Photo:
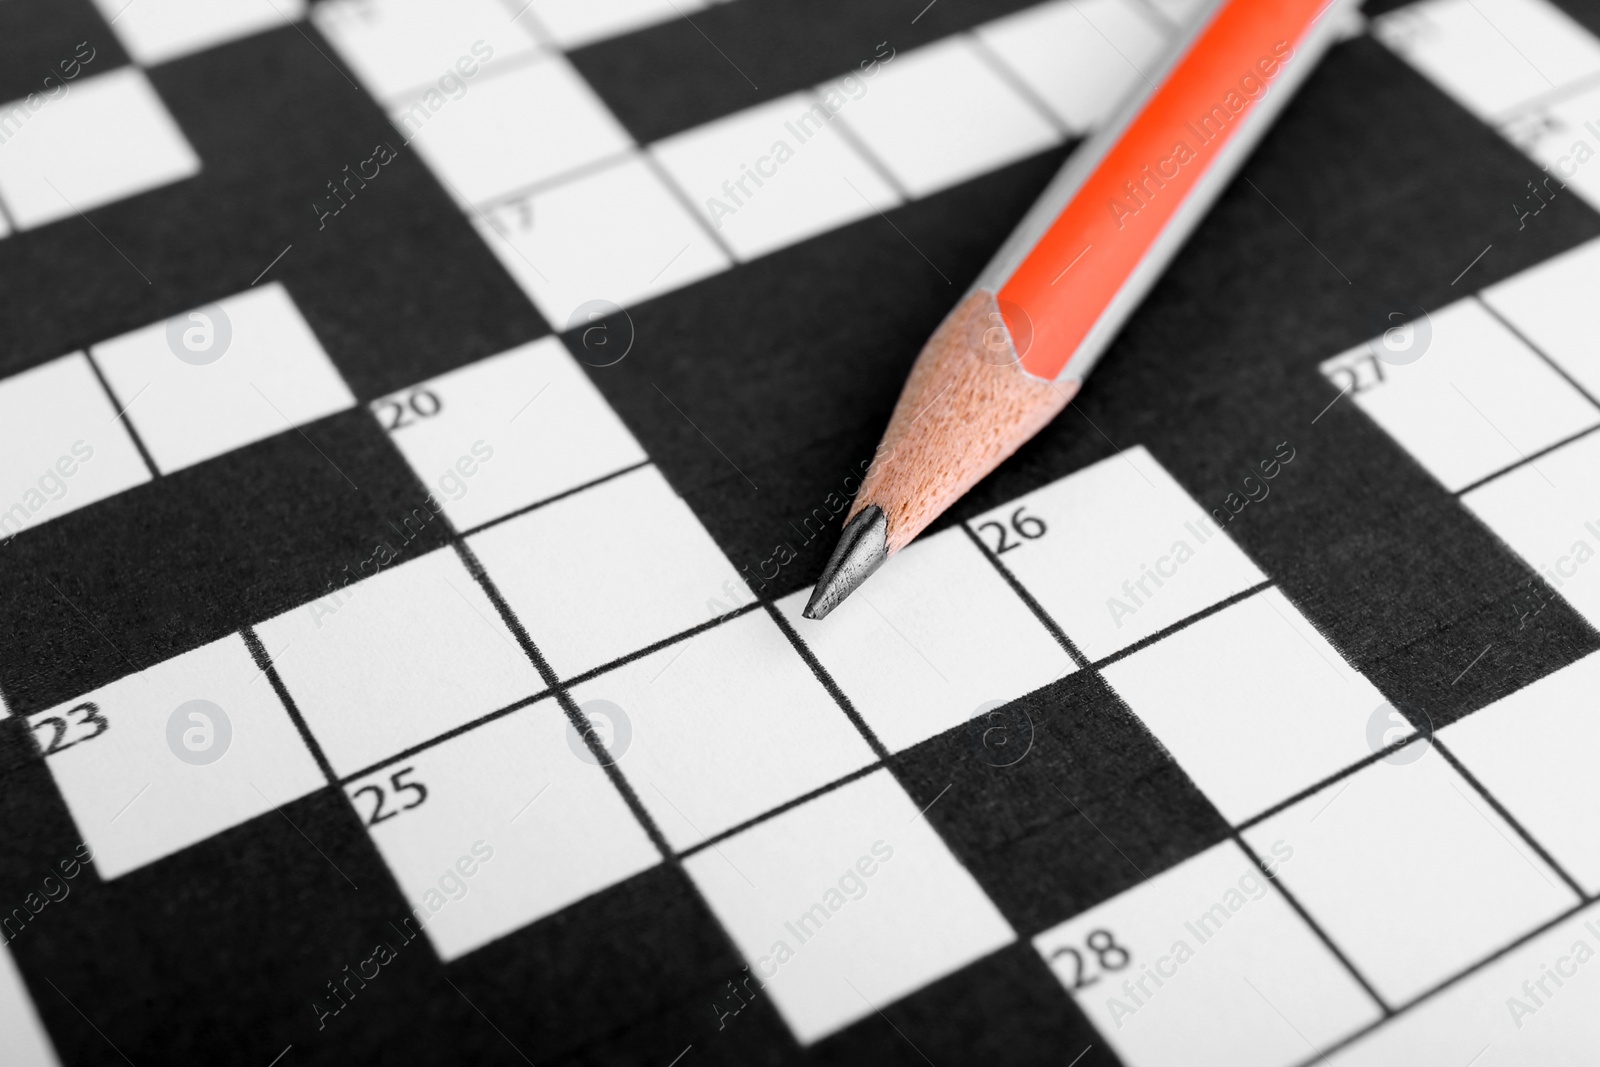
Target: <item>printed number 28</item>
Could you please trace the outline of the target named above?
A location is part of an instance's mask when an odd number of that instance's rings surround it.
[[[403,776],[411,773],[415,769],[409,766],[393,773],[389,780],[393,796],[398,798],[399,794],[407,792],[415,793],[415,799],[395,809],[385,810],[386,803],[391,795],[382,784],[371,784],[363,786],[351,794],[352,803],[361,795],[371,793],[375,798],[375,803],[366,821],[368,826],[373,826],[398,814],[402,810],[409,810],[419,806],[427,799],[428,791],[423,783],[403,780]]]
[[[1021,539],[1032,540],[1042,537],[1047,531],[1047,526],[1041,518],[1024,515],[1024,508],[1020,507],[1012,513],[1010,520],[1010,530],[1015,532]],[[998,521],[990,521],[979,526],[979,532],[993,528],[997,534],[997,541],[993,549],[997,555],[1022,546],[1022,540],[1009,540],[1007,527]]]
[[[1096,929],[1087,935],[1085,942],[1088,951],[1094,955],[1098,967],[1087,966],[1083,953],[1077,947],[1065,946],[1058,948],[1050,954],[1051,963],[1060,958],[1070,957],[1073,962],[1073,975],[1068,989],[1078,990],[1098,982],[1103,972],[1118,971],[1126,967],[1130,961],[1130,954],[1124,947],[1117,944],[1112,933],[1104,929]]]

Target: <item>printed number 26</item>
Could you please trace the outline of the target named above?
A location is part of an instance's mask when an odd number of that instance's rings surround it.
[[[1043,520],[1037,517],[1025,515],[1023,507],[1019,507],[1011,514],[1009,529],[1025,540],[1034,540],[1043,536],[1047,531],[1047,527]],[[979,532],[993,528],[997,534],[997,541],[992,547],[997,555],[1022,546],[1022,541],[1009,539],[1007,527],[998,521],[990,521],[979,526]]]

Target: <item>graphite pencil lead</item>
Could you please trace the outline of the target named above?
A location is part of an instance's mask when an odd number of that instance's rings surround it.
[[[888,557],[888,537],[887,516],[878,505],[871,505],[858,512],[846,525],[839,541],[803,612],[805,618],[817,620],[825,617],[868,578]]]

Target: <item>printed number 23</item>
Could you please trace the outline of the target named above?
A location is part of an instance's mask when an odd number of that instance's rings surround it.
[[[1024,514],[1024,508],[1019,507],[1011,514],[1009,529],[1025,540],[1033,540],[1042,537],[1047,531],[1047,527],[1042,519]],[[993,528],[997,534],[997,541],[992,547],[997,555],[1022,546],[1022,540],[1009,540],[1007,527],[998,521],[990,521],[978,526],[980,532]]]
[[[375,798],[375,804],[366,821],[368,826],[373,826],[398,814],[402,810],[409,810],[419,806],[427,799],[428,793],[425,785],[419,782],[403,780],[403,776],[411,773],[415,768],[407,766],[391,775],[389,780],[394,798],[405,792],[415,793],[415,799],[395,809],[384,810],[391,795],[381,784],[371,784],[363,786],[351,794],[352,803],[361,795],[371,793]]]
[[[76,744],[99,736],[109,729],[109,724],[95,702],[83,702],[69,709],[61,716],[51,715],[37,720],[30,725],[36,731],[47,724],[55,728],[52,737],[42,751],[45,756],[52,755]],[[83,733],[84,728],[93,726],[93,732]],[[69,733],[74,735],[68,740]]]

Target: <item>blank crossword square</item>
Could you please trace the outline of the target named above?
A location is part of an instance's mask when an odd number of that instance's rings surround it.
[[[1362,364],[1377,377],[1369,377],[1359,368],[1353,401],[1449,490],[1458,491],[1600,421],[1600,412],[1476,300],[1468,298],[1429,315],[1427,322],[1432,335],[1423,354],[1408,363],[1386,362],[1386,343],[1377,341],[1322,363],[1324,373],[1344,384],[1344,368]]]
[[[684,866],[801,1045],[810,1044],[1015,940],[1013,931],[887,770],[879,770],[776,816],[686,860]]]
[[[745,110],[662,141],[649,149],[740,259],[751,259],[897,205],[900,199],[889,185],[834,127],[835,116],[818,97],[802,92]]]
[[[1376,709],[1385,705],[1384,697],[1307,621],[1277,588],[1268,588],[1106,667],[1103,675],[1230,823],[1239,823],[1371,754],[1366,726]]]
[[[1322,1047],[1380,1016],[1378,1007],[1275,888],[1248,854],[1231,841],[1226,841],[1033,938],[1035,948],[1124,1063],[1144,1067],[1190,1067],[1198,1063],[1267,1067],[1300,1062],[1312,1047]],[[1294,859],[1262,853],[1275,869],[1293,869]]]
[[[649,465],[487,529],[471,539],[471,547],[531,637],[560,677],[569,678],[706,622],[751,597],[741,578],[688,507],[655,468]]]
[[[1265,580],[1261,571],[1212,523],[1208,516],[1142,446],[1132,447],[970,521],[971,527],[1091,661],[1098,660]]]
[[[599,764],[576,742],[578,735],[554,699],[546,699],[347,784],[345,790],[395,876],[411,911],[446,962],[660,862],[661,856]]]
[[[185,312],[93,346],[90,351],[161,472],[169,473],[353,406],[353,396],[283,286],[272,281],[212,304]]]
[[[1542,0],[1423,0],[1375,19],[1373,33],[1483,120],[1492,122],[1532,99],[1600,71],[1600,42],[1552,3]]]
[[[1600,626],[1600,563],[1594,560],[1600,546],[1600,431],[1576,440],[1463,496],[1462,502],[1593,625]],[[1526,612],[1537,608],[1530,584],[1526,597]]]
[[[840,101],[839,116],[912,197],[921,197],[1054,145],[1059,136],[1049,123],[990,66],[969,38],[960,36],[899,55],[869,78],[858,72],[817,89],[825,101]]]
[[[539,49],[524,20],[513,21],[504,5],[495,0],[454,0],[446,5],[425,0],[333,0],[313,8],[312,19],[372,94],[385,103],[405,94],[433,90],[441,108],[476,90],[478,77],[486,70]]]
[[[730,262],[702,225],[640,157],[633,156],[516,201],[495,205],[474,218],[484,239],[550,323],[564,330],[584,321],[582,306],[596,300],[625,307],[728,268]]]
[[[441,549],[378,573],[259,625],[258,634],[294,701],[336,773],[346,776],[484,715],[544,690],[543,682],[486,595],[451,549]]]
[[[528,5],[532,13],[562,48],[570,50],[591,42],[639,29],[648,25],[684,17],[705,7],[705,0],[533,0]]]
[[[12,1067],[58,1067],[59,1063],[45,1029],[27,992],[27,987],[8,948],[0,944],[0,1034],[4,1034],[7,1063]]]
[[[1577,903],[1576,895],[1438,753],[1428,749],[1409,762],[1376,762],[1244,832],[1245,839],[1260,856],[1270,854],[1274,843],[1284,842],[1293,852],[1278,878],[1389,1005],[1402,1004]]]
[[[196,174],[202,164],[141,70],[131,66],[74,80],[53,98],[39,94],[0,106],[8,134],[0,160],[0,198],[17,227],[26,229],[78,214]]]
[[[646,460],[645,453],[558,338],[547,337],[461,368],[371,404],[372,410],[417,475],[428,488],[457,529],[466,530]]]
[[[305,0],[95,0],[96,6],[116,31],[118,38],[137,63],[150,66],[255,33],[283,27],[305,17]]]
[[[801,613],[811,590],[800,590],[777,605],[888,750],[899,752],[973,718],[985,705],[1007,701],[1043,686],[1075,669],[1070,657],[960,528],[953,528],[913,542],[876,573],[870,586],[857,591],[823,621],[805,620]]]
[[[148,481],[151,475],[83,353],[70,354],[0,381],[0,539]]]
[[[1483,291],[1481,297],[1592,396],[1600,395],[1600,348],[1594,341],[1600,334],[1600,311],[1594,306],[1593,295],[1600,290],[1600,240],[1593,240],[1543,262]]]
[[[616,762],[672,847],[683,850],[873,762],[873,752],[767,614],[757,610],[667,647],[574,688],[577,702],[604,701],[616,707],[631,730],[631,741]]]
[[[1586,657],[1441,730],[1440,738],[1473,774],[1591,895],[1600,890],[1600,842],[1593,830],[1600,817],[1600,786],[1589,769],[1589,757],[1600,745],[1600,712],[1593,695],[1600,691],[1600,652]]]
[[[590,87],[561,56],[552,54],[534,58],[473,81],[468,91],[431,112],[425,123],[405,119],[417,102],[427,103],[425,94],[395,103],[391,116],[462,206],[480,205],[630,148],[631,140]]]
[[[1167,35],[1132,0],[1057,0],[1027,9],[979,28],[977,34],[1054,112],[1060,121],[1075,134],[1082,134],[1098,125],[1129,92],[1144,84],[1144,77],[1153,77]]]
[[[79,831],[93,849],[96,871],[109,881],[321,788],[325,781],[300,734],[237,633],[128,676],[63,705],[29,716],[29,724]]]

